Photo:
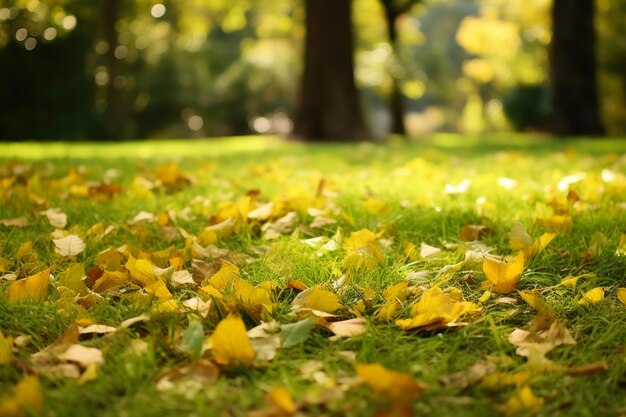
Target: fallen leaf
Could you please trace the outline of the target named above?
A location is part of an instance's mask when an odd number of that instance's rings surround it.
[[[435,257],[441,254],[441,249],[436,247],[431,246],[423,242],[422,242],[420,246],[420,257],[425,258],[430,258]]]
[[[411,330],[419,327],[423,327],[427,330],[431,330],[459,325],[456,321],[464,316],[480,311],[480,307],[475,304],[464,300],[461,290],[453,287],[449,288],[444,292],[438,287],[433,287],[424,292],[417,304],[412,307],[411,312],[412,318],[397,320],[396,324],[405,330]]]
[[[323,326],[337,336],[350,338],[359,336],[367,332],[367,327],[366,329],[367,319],[360,317],[341,321],[333,322],[329,322]]]
[[[26,227],[28,224],[28,219],[23,216],[21,217],[5,219],[0,219],[0,225],[7,227]]]
[[[46,210],[39,213],[45,215],[48,219],[49,223],[54,227],[58,229],[64,229],[67,225],[67,215],[58,208],[53,208]]]
[[[179,270],[181,271],[176,271],[172,274],[171,279],[171,283],[173,286],[194,285],[196,284],[190,272],[185,270]]]
[[[529,247],[532,243],[532,239],[530,235],[526,231],[521,223],[518,222],[514,224],[511,230],[508,234],[509,239],[509,243],[512,248],[516,250],[523,250]]]
[[[285,324],[281,326],[281,343],[282,347],[292,347],[303,343],[308,337],[315,324],[315,318],[309,317],[305,319],[291,324]]]
[[[503,261],[486,255],[483,260],[483,270],[487,278],[483,285],[484,288],[489,287],[492,292],[501,293],[510,293],[514,291],[521,276],[524,266],[524,256],[521,251],[509,262]]]
[[[34,415],[41,415],[44,410],[44,400],[39,380],[36,376],[27,376],[18,383],[15,389],[15,394],[11,397],[7,398],[0,403],[0,415],[3,417],[24,417]]]
[[[626,288],[618,288],[617,291],[617,296],[620,301],[626,306]]]
[[[105,362],[102,351],[96,348],[91,348],[78,344],[74,344],[70,346],[63,352],[56,355],[59,359],[79,364],[81,367],[86,368],[93,364],[100,365]]]
[[[596,287],[586,292],[583,296],[578,302],[581,305],[589,305],[598,303],[604,299],[604,291],[602,287]]]
[[[529,364],[546,367],[552,366],[552,362],[545,355],[558,346],[566,344],[571,345],[577,344],[566,327],[562,325],[551,310],[542,310],[536,317],[531,320],[527,329],[522,329],[518,328],[509,334],[507,341],[517,347],[516,353],[521,356],[527,357]]]
[[[54,239],[53,242],[55,246],[55,253],[63,257],[75,256],[82,252],[85,248],[85,244],[81,238],[75,235],[69,235],[59,239]]]
[[[468,224],[463,227],[460,233],[461,240],[469,242],[479,240],[483,237],[494,233],[493,229],[487,226],[481,225],[476,225]]]
[[[591,375],[595,373],[607,371],[610,368],[607,362],[603,360],[595,362],[583,366],[577,367],[572,367],[567,370],[567,374],[571,376],[586,376]]]
[[[197,392],[211,385],[217,381],[219,376],[219,368],[211,361],[204,359],[200,359],[184,367],[176,367],[168,370],[159,378],[156,384],[156,389],[161,392],[166,391],[170,391],[180,387],[182,394],[193,393]]]
[[[478,383],[488,375],[495,373],[498,368],[494,362],[487,360],[482,360],[475,363],[469,368],[465,370],[449,374],[443,375],[440,379],[441,382],[446,385],[452,385],[460,390],[464,390],[471,385]]]
[[[286,414],[290,415],[296,412],[297,408],[293,399],[291,395],[285,386],[280,385],[272,388],[268,393],[268,398],[271,402],[271,403],[277,407]]]
[[[513,416],[522,413],[529,415],[537,413],[543,406],[545,401],[535,395],[530,387],[526,386],[523,386],[514,392],[508,400],[506,404],[501,407],[502,411],[508,416]]]
[[[45,269],[45,270],[21,280],[14,281],[9,287],[7,297],[9,302],[32,301],[38,301],[43,302],[47,297],[50,273],[50,268]]]
[[[342,307],[338,295],[327,290],[323,289],[318,285],[301,292],[295,297],[292,303],[292,307],[293,311],[314,310],[332,314]]]
[[[83,327],[79,325],[79,334],[83,335],[86,334],[107,334],[116,332],[117,328],[111,326],[100,324],[93,324]]]
[[[10,336],[5,336],[0,329],[0,365],[7,365],[12,361],[13,357],[13,350],[12,352],[13,344],[13,338]]]
[[[198,321],[191,321],[188,326],[183,333],[181,342],[180,347],[184,352],[188,353],[191,357],[196,359],[200,357],[202,351],[203,343],[205,338],[204,331],[202,324]]]
[[[374,364],[356,364],[355,369],[360,378],[378,395],[392,402],[402,402],[406,403],[410,402],[424,391],[425,386],[417,381],[407,373],[392,371],[375,362]]]
[[[246,333],[245,325],[240,317],[231,315],[220,322],[213,333],[209,338],[213,357],[218,364],[228,366],[236,366],[240,365],[247,366],[251,366],[255,353]]]

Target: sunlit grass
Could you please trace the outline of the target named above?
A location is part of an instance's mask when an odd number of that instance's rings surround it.
[[[262,203],[282,195],[298,210],[301,228],[274,241],[263,240],[259,224],[250,223],[231,236],[218,239],[217,246],[253,255],[253,262],[240,265],[242,278],[256,284],[270,280],[282,287],[295,278],[310,286],[330,282],[349,270],[350,286],[340,300],[349,309],[370,290],[375,294],[368,315],[367,334],[351,339],[331,340],[326,332],[316,328],[303,345],[279,350],[277,357],[266,366],[223,375],[211,384],[183,386],[162,393],[155,384],[166,370],[186,366],[191,362],[177,347],[188,320],[186,316],[164,316],[127,331],[83,341],[104,350],[106,359],[96,380],[84,384],[61,378],[42,378],[48,415],[159,416],[167,414],[244,416],[250,410],[264,410],[267,390],[282,384],[302,405],[303,415],[369,416],[386,407],[385,399],[377,398],[364,386],[344,391],[340,387],[354,375],[354,365],[344,352],[353,352],[357,362],[373,362],[410,374],[430,387],[411,405],[416,414],[455,416],[498,416],[518,387],[514,385],[487,386],[476,381],[463,390],[442,382],[441,377],[488,358],[510,375],[530,370],[506,338],[512,330],[525,325],[536,314],[513,293],[514,305],[491,300],[482,304],[483,312],[467,327],[434,332],[404,332],[393,323],[382,323],[371,318],[388,286],[402,281],[411,273],[425,271],[421,285],[431,285],[443,267],[465,260],[466,243],[459,236],[466,224],[483,224],[495,230],[481,241],[500,254],[511,254],[507,233],[519,221],[534,238],[549,229],[536,219],[552,216],[559,203],[573,219],[572,231],[559,233],[545,250],[527,262],[519,290],[539,289],[577,341],[577,345],[557,347],[548,357],[565,368],[606,360],[608,371],[575,378],[562,372],[534,372],[527,383],[546,404],[535,415],[558,416],[617,415],[626,411],[621,393],[626,383],[624,354],[626,309],[615,297],[617,287],[626,287],[626,257],[615,255],[621,233],[626,232],[626,142],[618,140],[552,140],[547,138],[438,136],[413,142],[349,144],[307,144],[262,137],[108,143],[2,144],[1,176],[19,178],[1,190],[0,220],[26,215],[30,224],[24,228],[0,227],[1,256],[10,259],[24,242],[32,241],[41,268],[56,265],[61,273],[68,265],[50,251],[52,226],[38,213],[46,207],[60,207],[69,217],[68,231],[81,235],[98,222],[118,227],[112,235],[91,242],[77,260],[90,268],[100,250],[127,244],[150,253],[168,247],[185,248],[184,238],[167,242],[155,223],[133,228],[127,222],[141,211],[178,213],[175,225],[196,236],[222,208],[221,204],[251,193]],[[9,282],[0,281],[0,330],[11,336],[32,335],[32,343],[17,351],[17,364],[0,367],[0,389],[9,393],[22,376],[37,369],[28,368],[29,356],[54,342],[74,319],[87,318],[114,326],[145,311],[147,307],[113,295],[89,310],[60,301],[60,294],[53,290],[44,304],[12,304],[5,301]],[[333,237],[339,226],[345,237],[362,228],[385,232],[384,260],[368,268],[350,271],[344,264],[344,250],[323,255],[300,241],[315,236]],[[192,182],[170,191],[158,188],[148,192],[136,184],[143,180],[156,181],[155,171],[174,160]],[[83,183],[106,180],[122,186],[121,194],[100,200],[71,193],[71,169],[79,171]],[[467,300],[478,304],[484,273],[463,265],[444,286],[459,287]],[[321,192],[336,223],[313,231],[307,208]],[[443,249],[440,257],[408,259],[404,251],[406,242],[427,244]],[[577,304],[584,292],[594,287],[605,287],[606,299],[599,304],[585,307]],[[289,313],[292,296],[284,294],[273,317],[282,324],[293,320]],[[565,276],[587,274],[574,289],[558,286]],[[304,375],[301,368],[310,361],[320,361],[317,379]],[[128,346],[140,339],[147,343],[141,355],[130,355]],[[177,299],[186,299],[195,292],[189,288],[173,292]],[[402,305],[397,317],[409,317],[411,302]],[[203,323],[207,335],[216,327],[209,319]],[[596,241],[594,254],[585,254]],[[188,218],[180,215],[189,207]]]

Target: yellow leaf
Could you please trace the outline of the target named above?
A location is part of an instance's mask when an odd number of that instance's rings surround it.
[[[370,388],[377,394],[390,401],[409,402],[423,392],[425,388],[424,385],[416,381],[411,375],[407,373],[391,371],[379,364],[358,364],[354,366],[357,373]]]
[[[531,246],[524,249],[524,254],[526,259],[530,258],[536,255],[542,251],[557,235],[556,233],[545,233],[534,241]]]
[[[235,280],[238,278],[239,268],[233,264],[222,259],[222,264],[220,270],[216,273],[210,278],[209,283],[211,285],[215,288],[221,291],[225,290],[233,285]]]
[[[385,290],[384,294],[385,302],[375,315],[375,319],[383,321],[388,321],[392,319],[400,305],[400,303],[406,299],[409,281],[403,281],[399,283],[391,286]]]
[[[283,385],[272,388],[268,393],[268,397],[271,402],[277,407],[285,413],[289,415],[294,414],[297,409],[292,397],[289,392]]]
[[[140,283],[145,287],[151,284],[156,280],[156,276],[153,263],[146,259],[136,259],[131,255],[129,255],[129,258],[125,265],[134,280],[138,281]]]
[[[122,254],[112,247],[100,252],[96,257],[96,264],[106,271],[121,271],[121,263],[123,258]]]
[[[100,278],[97,279],[93,287],[93,291],[99,293],[104,292],[108,290],[115,290],[129,282],[130,282],[130,277],[127,272],[111,271],[105,271]]]
[[[171,299],[172,295],[164,282],[160,280],[155,280],[152,284],[148,285],[144,288],[148,293],[153,294],[162,302]]]
[[[242,279],[238,279],[235,285],[234,295],[249,316],[258,321],[262,319],[270,319],[270,315],[274,308],[274,303],[272,299],[270,291],[264,288],[255,287],[248,282]]]
[[[59,275],[58,281],[58,285],[66,287],[72,290],[73,292],[83,296],[87,294],[87,288],[83,280],[85,276],[85,271],[84,264],[76,263],[71,265],[68,269]]]
[[[518,291],[518,293],[523,300],[528,304],[540,312],[547,311],[552,311],[552,308],[541,298],[538,290],[528,290],[526,291]]]
[[[4,365],[8,364],[12,361],[13,357],[12,347],[13,345],[13,338],[10,336],[5,336],[0,330],[0,365]]]
[[[292,309],[297,311],[305,309],[321,311],[327,313],[333,313],[342,307],[338,295],[327,290],[323,289],[318,285],[310,288],[297,295],[293,301],[292,305]]]
[[[581,305],[585,305],[596,304],[604,299],[604,291],[602,287],[597,287],[588,291],[584,294],[582,299],[580,299],[578,303]]]
[[[151,309],[151,314],[163,314],[179,312],[181,307],[179,302],[174,299],[170,299],[163,301],[158,304]]]
[[[524,257],[523,252],[520,251],[510,263],[502,261],[486,256],[483,260],[483,270],[487,278],[487,281],[483,283],[483,287],[490,287],[491,291],[497,293],[510,293],[514,291],[521,276],[521,274],[524,268]]]
[[[560,283],[561,285],[570,287],[574,288],[576,286],[577,282],[580,277],[576,277],[571,275],[568,275],[568,276],[562,279]]]
[[[536,220],[537,224],[550,228],[556,231],[562,231],[566,233],[570,232],[573,226],[573,221],[571,216],[564,214],[560,215],[555,215],[550,217],[544,218],[539,218]]]
[[[244,324],[240,317],[231,315],[220,322],[213,333],[208,339],[212,347],[212,352],[214,360],[219,364],[229,366],[238,365],[251,366],[255,355],[254,351],[246,333],[246,329]]]
[[[490,299],[492,294],[491,293],[489,290],[486,290],[479,299],[478,301],[482,303],[484,303]]]
[[[37,415],[42,413],[44,409],[44,401],[39,381],[36,376],[27,376],[17,384],[14,396],[6,399],[0,403],[0,415],[3,417],[24,417],[32,415]]]
[[[522,413],[534,414],[542,408],[544,404],[544,400],[536,396],[529,386],[524,386],[514,392],[507,402],[503,407],[504,413],[508,416],[516,415]]]
[[[438,287],[433,287],[423,293],[418,303],[413,306],[411,313],[413,317],[409,319],[396,320],[396,324],[405,330],[408,330],[420,327],[424,327],[428,330],[443,328],[455,325],[457,320],[466,315],[474,313],[481,309],[474,303],[464,301],[462,293],[458,288],[449,288],[444,292]]]
[[[85,248],[85,244],[81,238],[75,235],[69,235],[62,238],[53,240],[55,247],[55,253],[62,257],[66,257],[75,256],[82,252]]]
[[[626,288],[618,288],[617,291],[617,296],[620,301],[626,306]]]
[[[47,296],[50,272],[50,268],[45,269],[45,270],[21,280],[16,281],[12,283],[8,290],[8,302],[28,301],[45,301]]]

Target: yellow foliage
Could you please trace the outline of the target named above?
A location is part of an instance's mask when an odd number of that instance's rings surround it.
[[[218,364],[228,366],[236,366],[238,365],[251,366],[255,355],[254,351],[246,333],[246,329],[244,324],[240,317],[231,315],[220,322],[213,333],[208,339],[212,347],[212,354],[214,359]]]
[[[50,268],[45,269],[45,270],[21,280],[16,281],[11,284],[8,290],[8,302],[31,301],[45,301],[47,296],[50,272]]]
[[[379,364],[356,364],[355,369],[360,378],[377,394],[390,401],[405,402],[410,402],[425,390],[424,385],[415,380],[411,375],[407,373],[391,371]]]
[[[449,288],[444,292],[438,287],[433,287],[424,292],[417,304],[414,305],[411,312],[413,318],[397,320],[396,324],[405,330],[416,329],[414,328],[423,327],[428,330],[443,328],[454,325],[458,319],[466,315],[477,312],[481,309],[475,304],[464,300],[462,292],[457,288]]]
[[[509,262],[502,261],[486,256],[483,259],[483,270],[487,278],[483,285],[484,288],[489,287],[492,292],[499,293],[510,293],[514,291],[521,276],[524,266],[524,255],[521,251]]]

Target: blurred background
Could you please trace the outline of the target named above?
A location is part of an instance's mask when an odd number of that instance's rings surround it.
[[[293,116],[303,71],[307,11],[304,0],[0,0],[0,140],[112,140],[138,138],[171,138],[261,134],[288,134],[294,126]],[[471,133],[510,131],[551,132],[554,109],[550,67],[553,15],[559,12],[551,0],[352,0],[351,26],[353,30],[354,75],[366,124],[375,137],[384,137],[393,132],[416,136],[436,131]],[[589,16],[595,38],[594,46],[597,105],[603,131],[610,135],[626,134],[626,0],[594,0],[595,14]],[[573,31],[588,39],[588,33],[574,25]],[[394,112],[400,112],[403,127],[394,122]],[[577,8],[579,2],[569,1],[566,7]]]

